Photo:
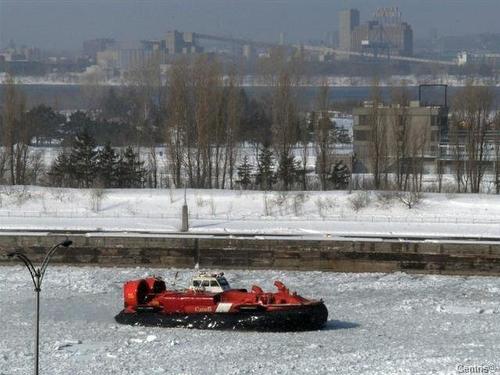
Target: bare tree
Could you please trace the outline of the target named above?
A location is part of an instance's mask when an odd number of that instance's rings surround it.
[[[212,111],[212,118],[210,123],[209,166],[209,187],[219,188],[225,178],[224,160],[227,137],[226,116],[226,98],[223,91],[222,68],[220,64],[217,60],[212,60],[210,66],[209,74],[210,90],[210,95]]]
[[[436,169],[438,184],[438,192],[441,193],[442,191],[443,185],[444,167],[444,163],[442,160],[438,159],[436,163]]]
[[[149,147],[148,158],[148,170],[147,172],[149,176],[148,181],[149,179],[149,186],[153,188],[157,188],[158,186],[158,159],[156,151],[156,147],[153,145]]]
[[[408,143],[409,171],[408,171],[411,175],[411,181],[410,186],[405,186],[405,190],[408,190],[412,192],[420,192],[422,189],[422,181],[424,170],[424,161],[425,153],[428,148],[428,141],[429,141],[426,130],[422,127],[416,125],[411,128],[409,133],[410,139]]]
[[[206,187],[211,188],[212,167],[211,150],[211,145],[212,137],[211,130],[213,130],[214,118],[214,109],[213,86],[211,74],[211,64],[208,55],[200,55],[196,60],[193,67],[193,79],[194,115],[193,138],[195,147],[189,150],[188,156],[190,163],[194,165],[194,180],[193,182],[195,187]]]
[[[324,82],[320,88],[317,100],[317,118],[312,118],[315,128],[315,138],[317,162],[316,163],[316,168],[320,181],[322,190],[326,190],[329,174],[331,167],[331,146],[332,124],[330,120],[328,111],[329,107],[328,95],[329,95],[327,82]]]
[[[310,132],[310,125],[306,118],[299,116],[298,134],[299,133],[298,139],[301,152],[300,153],[301,158],[300,169],[300,181],[302,185],[302,190],[308,190],[307,181],[308,166],[310,143],[311,139]]]
[[[467,159],[466,164],[466,171],[470,186],[471,192],[476,193],[480,192],[481,185],[486,169],[490,154],[488,150],[488,140],[487,136],[493,124],[493,120],[491,116],[494,94],[489,87],[485,87],[473,86],[470,82],[455,97],[455,106],[454,111],[456,115],[456,119],[460,124],[464,132],[464,140]]]
[[[392,121],[392,125],[391,129],[392,133],[392,144],[393,146],[391,152],[394,157],[394,164],[396,175],[396,182],[398,190],[406,190],[408,187],[409,166],[408,165],[408,156],[410,137],[410,119],[408,114],[409,98],[409,93],[406,87],[397,87],[392,89],[392,112],[391,117]]]
[[[293,157],[292,148],[297,139],[298,122],[297,107],[296,99],[294,89],[297,85],[300,79],[296,76],[298,70],[294,63],[283,60],[277,65],[276,77],[274,84],[272,102],[272,130],[273,142],[280,165],[282,169],[288,171],[282,175],[282,182],[284,190],[288,190],[292,182],[292,176],[288,172],[292,170]]]
[[[230,71],[227,88],[227,113],[225,151],[223,179],[222,182],[222,187],[224,189],[226,172],[226,168],[228,168],[229,184],[230,189],[233,189],[233,180],[235,169],[235,164],[237,156],[237,149],[236,144],[238,137],[241,124],[242,107],[240,91],[240,77],[235,67]]]
[[[136,137],[135,141],[140,144],[144,144],[151,145],[153,141],[156,122],[158,119],[158,114],[162,112],[162,108],[157,108],[164,105],[162,97],[163,88],[161,79],[160,60],[160,56],[159,52],[154,52],[151,56],[133,66],[130,70],[126,77],[128,83],[129,93],[133,103],[132,110],[130,114],[130,122],[133,124],[136,131]]]
[[[376,78],[372,83],[371,106],[369,115],[370,131],[369,153],[371,158],[373,179],[375,189],[380,189],[382,186],[382,177],[383,173],[387,173],[387,167],[388,157],[387,153],[388,149],[387,144],[387,128],[382,109],[383,104],[380,89],[379,82]]]
[[[496,194],[500,194],[500,115],[498,112],[495,117],[494,128],[495,133],[494,140],[495,144],[494,145],[495,159],[494,168],[495,182],[496,190]]]
[[[450,140],[450,155],[453,159],[453,170],[455,179],[457,186],[457,192],[467,191],[467,185],[464,179],[465,173],[465,152],[463,148],[463,130],[462,132],[463,125],[458,119],[456,115],[452,113],[450,124],[449,138]]]
[[[192,165],[187,157],[191,143],[191,126],[192,118],[191,114],[190,85],[191,80],[188,62],[184,59],[178,59],[172,66],[170,71],[168,83],[167,117],[165,129],[166,133],[166,151],[172,172],[174,185],[177,187],[182,187],[182,176],[183,166],[186,165],[188,171],[188,175],[192,180]]]
[[[3,99],[2,112],[2,146],[4,146],[6,151],[6,158],[8,165],[10,181],[12,185],[20,185],[25,184],[27,168],[30,154],[29,146],[31,138],[31,130],[26,118],[25,101],[25,97],[16,87],[13,77],[8,75],[5,82],[5,91]]]

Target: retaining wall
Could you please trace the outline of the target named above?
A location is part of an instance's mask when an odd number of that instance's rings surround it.
[[[71,235],[74,244],[68,249],[60,248],[53,257],[51,263],[111,266],[192,267],[197,264],[204,269],[224,269],[228,268],[265,269],[316,270],[346,272],[392,272],[396,271],[428,273],[491,275],[500,275],[500,243],[419,242],[392,240],[329,240],[230,238],[214,238],[209,236],[197,238],[137,237]],[[0,265],[12,262],[6,255],[9,251],[17,250],[23,251],[34,261],[41,261],[49,247],[65,238],[58,235],[0,235]]]

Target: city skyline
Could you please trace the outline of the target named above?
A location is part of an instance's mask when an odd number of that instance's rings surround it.
[[[4,48],[11,39],[20,44],[55,50],[80,50],[84,40],[103,37],[125,40],[154,39],[163,37],[167,31],[175,29],[247,38],[264,41],[278,41],[282,31],[290,42],[304,42],[325,39],[327,34],[338,31],[338,11],[352,7],[359,9],[362,22],[370,19],[378,6],[398,6],[402,11],[403,19],[413,26],[416,38],[428,37],[434,28],[440,35],[461,35],[473,33],[500,32],[500,26],[495,21],[496,15],[500,10],[500,2],[489,0],[482,0],[478,2],[445,0],[435,1],[428,0],[420,1],[403,0],[398,2],[382,0],[371,1],[351,0],[332,2],[318,0],[306,1],[270,1],[234,2],[221,0],[149,1],[140,2],[129,0],[122,1],[110,0],[95,1],[91,0],[82,2],[54,0],[44,2],[0,0],[0,43]]]

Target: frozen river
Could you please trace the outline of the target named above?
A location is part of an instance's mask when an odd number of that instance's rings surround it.
[[[324,298],[330,314],[327,326],[323,331],[292,333],[270,333],[228,332],[120,326],[112,318],[122,307],[122,284],[125,280],[156,273],[171,281],[176,270],[150,270],[143,268],[84,268],[55,266],[48,269],[42,292],[41,343],[41,373],[46,374],[340,374],[386,374],[397,373],[420,374],[436,373],[457,374],[476,368],[487,368],[490,374],[500,371],[500,277],[459,277],[395,274],[344,274],[313,272],[258,271],[224,271],[233,287],[248,287],[254,282],[267,289],[272,289],[272,281],[279,279],[305,297]],[[32,372],[34,292],[27,271],[20,266],[0,267],[0,375],[28,374]],[[191,270],[179,270],[181,285],[193,274]]]

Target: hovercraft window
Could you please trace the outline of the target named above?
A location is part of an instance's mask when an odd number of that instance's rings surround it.
[[[192,280],[194,281],[192,282],[194,287],[199,287],[200,285],[200,281],[196,280]]]
[[[213,280],[210,282],[210,286],[213,287],[217,287],[220,285],[216,282],[218,281]]]
[[[209,282],[210,281],[206,280],[202,282],[202,286],[204,287],[208,287],[209,286]]]

